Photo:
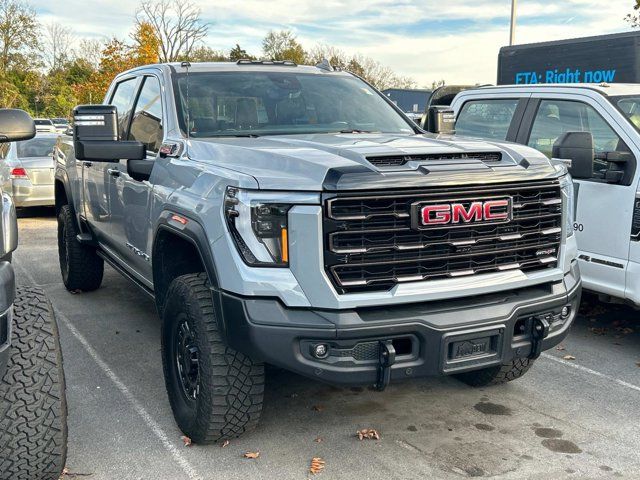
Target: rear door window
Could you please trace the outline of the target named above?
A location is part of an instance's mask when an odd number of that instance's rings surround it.
[[[472,100],[465,103],[462,108],[458,116],[456,123],[456,135],[484,138],[503,141],[506,140],[511,123],[515,114],[519,99],[485,99],[481,100]]]

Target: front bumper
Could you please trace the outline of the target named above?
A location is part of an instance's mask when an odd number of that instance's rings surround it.
[[[0,356],[0,379],[4,374],[5,368],[8,360],[11,341],[12,307],[15,296],[15,278],[13,269],[10,263],[3,260],[0,264]]]
[[[341,311],[288,308],[273,299],[239,297],[225,292],[217,291],[219,311],[228,343],[234,348],[256,359],[311,377],[337,384],[354,385],[376,384],[380,374],[380,342],[392,343],[396,351],[395,363],[389,367],[390,380],[456,373],[498,365],[518,357],[529,357],[534,343],[533,326],[537,318],[546,318],[550,325],[548,334],[539,342],[542,350],[550,349],[564,339],[577,313],[581,292],[578,265],[574,262],[562,281],[509,291],[456,299],[387,307],[371,307]],[[312,353],[318,344],[326,345],[327,358],[316,358]],[[563,318],[560,314],[563,307],[569,307],[569,314]]]

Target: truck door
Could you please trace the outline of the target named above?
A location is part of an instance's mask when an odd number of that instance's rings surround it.
[[[131,268],[144,279],[151,280],[152,274],[151,258],[152,230],[149,213],[152,189],[148,179],[163,140],[163,113],[160,81],[156,76],[148,75],[142,78],[142,83],[136,100],[127,134],[127,139],[141,141],[147,147],[147,159],[134,161],[121,160],[116,166],[118,173],[112,177],[110,201],[111,219],[111,236],[114,243],[115,253]]]
[[[111,216],[109,206],[109,197],[110,193],[109,186],[111,177],[110,173],[117,164],[112,162],[100,162],[82,161],[84,214],[99,242],[110,246],[109,235]],[[116,85],[108,103],[117,106],[119,135],[121,139],[129,120],[137,82],[137,78],[133,77],[121,82]]]
[[[625,164],[624,178],[614,184],[605,180],[606,171],[620,168],[611,162],[595,159],[592,179],[574,179],[576,198],[576,213],[574,226],[579,252],[579,260],[584,286],[590,290],[625,298],[625,274],[628,262],[629,242],[636,189],[630,186],[634,175],[635,160]],[[604,104],[600,104],[590,97],[582,95],[540,93],[533,95],[526,117],[530,123],[519,133],[519,140],[551,157],[553,145],[562,133],[573,131],[589,131],[593,135],[596,158],[608,152],[618,152],[637,157],[638,153],[627,135],[622,131]]]

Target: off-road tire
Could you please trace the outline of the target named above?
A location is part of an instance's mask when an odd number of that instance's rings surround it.
[[[0,480],[58,480],[65,465],[67,449],[67,410],[61,352],[57,327],[52,309],[42,290],[34,287],[19,287],[14,307],[11,353],[5,374],[0,381]]]
[[[454,376],[459,380],[471,386],[475,387],[490,386],[503,384],[521,377],[530,369],[534,362],[534,359],[524,358],[516,358],[516,359],[498,366],[457,374]]]
[[[58,217],[58,246],[60,267],[64,285],[68,291],[93,291],[100,287],[102,281],[104,269],[104,260],[97,255],[95,248],[82,244],[77,240],[78,230],[73,214],[69,205],[63,205],[60,210]]]
[[[193,442],[205,444],[239,436],[257,425],[262,409],[264,390],[264,365],[225,345],[219,333],[212,293],[205,272],[180,276],[173,280],[169,286],[163,311],[162,342],[163,365],[168,396],[178,426]],[[179,375],[176,358],[176,340],[177,330],[185,321],[192,334],[199,353],[198,362],[199,374],[197,399],[189,400],[184,392]]]

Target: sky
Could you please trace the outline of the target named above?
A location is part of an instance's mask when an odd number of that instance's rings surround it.
[[[421,86],[430,86],[432,81],[445,80],[447,84],[465,83],[495,83],[498,48],[508,44],[511,0],[263,0],[191,0],[201,8],[203,20],[211,24],[205,43],[208,47],[227,51],[238,43],[250,53],[259,56],[262,39],[269,30],[291,29],[306,49],[318,44],[330,44],[349,54],[361,53],[389,66],[398,74],[412,77]],[[528,43],[628,31],[629,26],[623,17],[632,11],[634,0],[518,0],[516,43]],[[60,22],[73,28],[76,38],[127,38],[133,23],[138,0],[30,0],[42,22]]]

